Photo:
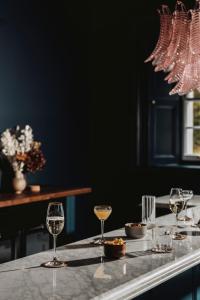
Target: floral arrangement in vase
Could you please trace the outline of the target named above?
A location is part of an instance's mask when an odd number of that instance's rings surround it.
[[[25,189],[26,185],[26,181],[23,175],[28,172],[35,172],[43,169],[46,162],[45,158],[41,150],[41,143],[34,140],[32,128],[28,125],[21,129],[19,125],[14,128],[8,129],[1,133],[0,140],[0,150],[2,155],[7,159],[9,163],[12,168],[15,175],[13,181],[13,187],[16,193],[21,193]]]

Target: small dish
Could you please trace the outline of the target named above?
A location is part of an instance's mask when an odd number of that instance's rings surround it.
[[[104,242],[104,253],[105,257],[110,258],[114,258],[118,259],[124,257],[126,253],[126,242],[122,239],[116,239],[112,240],[108,240]]]
[[[31,191],[31,192],[35,193],[39,193],[41,189],[40,186],[41,185],[30,185],[29,187]]]
[[[147,225],[142,223],[128,223],[126,224],[125,225],[125,232],[127,236],[128,237],[138,239],[142,238],[146,235],[147,231]]]

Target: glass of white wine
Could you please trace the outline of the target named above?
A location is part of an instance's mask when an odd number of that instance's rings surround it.
[[[48,206],[46,218],[46,223],[49,233],[53,235],[53,247],[54,249],[53,260],[42,264],[42,266],[50,268],[57,268],[62,267],[67,265],[65,261],[62,261],[58,260],[56,253],[56,240],[58,235],[60,234],[64,227],[64,213],[63,206],[61,202],[50,202]]]
[[[100,244],[103,244],[104,242],[104,221],[107,220],[110,215],[112,211],[112,207],[109,205],[98,205],[94,207],[94,212],[97,217],[101,222],[101,240],[99,240]]]
[[[171,211],[175,214],[176,218],[176,231],[173,237],[173,239],[181,239],[181,235],[177,233],[178,221],[178,214],[184,209],[185,203],[182,193],[182,190],[179,188],[172,188],[170,192],[170,196],[169,205]]]

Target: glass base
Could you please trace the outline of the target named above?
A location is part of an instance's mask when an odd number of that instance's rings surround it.
[[[160,245],[162,246],[157,246],[152,248],[152,250],[151,248],[152,252],[157,253],[168,253],[172,252],[173,248],[167,245]]]
[[[185,217],[185,221],[192,221],[192,218],[187,216],[187,214]]]
[[[191,218],[186,215],[185,216],[181,216],[176,219],[179,221],[190,221],[193,219]]]
[[[95,238],[92,242],[92,244],[97,245],[104,245],[104,240],[105,242],[104,238],[103,240],[100,238],[96,239]]]
[[[46,262],[41,264],[42,267],[51,268],[58,268],[65,267],[67,266],[67,262],[65,261],[61,261],[54,259],[54,260]]]
[[[186,235],[180,234],[181,233],[176,233],[172,235],[172,239],[175,240],[182,240],[186,239]]]

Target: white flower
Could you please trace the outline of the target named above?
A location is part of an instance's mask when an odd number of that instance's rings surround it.
[[[15,158],[16,154],[22,154],[26,153],[30,151],[33,143],[33,137],[32,128],[28,125],[26,125],[24,129],[20,129],[20,125],[17,125],[15,129],[16,130],[11,129],[7,129],[1,134],[0,141],[0,148],[2,152],[8,159],[11,163],[14,171],[21,171],[22,173],[24,166],[24,162],[17,162]]]
[[[9,130],[10,129],[8,129],[4,131],[1,136],[1,144],[2,152],[7,156],[11,156],[15,155],[16,149],[15,140],[11,134]]]

